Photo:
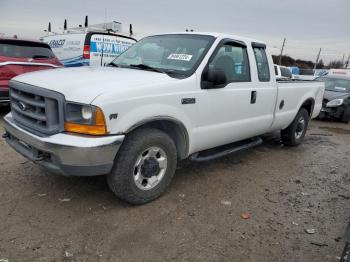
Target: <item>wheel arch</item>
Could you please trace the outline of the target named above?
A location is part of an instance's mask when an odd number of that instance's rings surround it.
[[[308,111],[310,119],[312,116],[315,104],[315,102],[314,98],[307,98],[301,105],[299,108],[299,111],[301,108],[305,108]]]
[[[189,148],[189,135],[185,126],[182,122],[172,117],[164,116],[155,116],[157,117],[152,117],[138,122],[126,130],[125,134],[131,133],[137,129],[142,128],[150,127],[152,128],[156,128],[163,131],[169,135],[173,140],[175,144],[177,150],[177,154],[179,159],[184,159],[188,156]]]

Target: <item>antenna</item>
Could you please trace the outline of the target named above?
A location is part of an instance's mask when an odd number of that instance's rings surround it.
[[[88,26],[88,16],[86,16],[85,18],[85,22],[84,25],[86,29]]]
[[[67,30],[67,19],[65,19],[64,22],[64,30]]]
[[[134,35],[133,34],[133,27],[131,23],[129,29],[130,36]]]
[[[51,30],[51,22],[49,22],[48,27],[48,31],[50,34]]]

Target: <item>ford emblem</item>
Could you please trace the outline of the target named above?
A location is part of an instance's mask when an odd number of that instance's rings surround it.
[[[26,111],[27,109],[26,103],[25,105],[23,102],[18,102],[18,107],[21,109],[19,110]]]

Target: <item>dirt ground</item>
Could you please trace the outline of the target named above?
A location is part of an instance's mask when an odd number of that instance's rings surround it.
[[[313,121],[302,146],[294,148],[281,147],[277,134],[266,135],[262,146],[217,160],[200,164],[187,161],[181,163],[170,187],[162,197],[152,203],[135,207],[121,202],[110,193],[103,177],[69,178],[47,173],[40,167],[28,161],[9,148],[1,137],[0,142],[0,261],[202,261],[338,261],[343,247],[343,235],[350,216],[350,125],[328,122]],[[241,219],[242,213],[248,213],[252,216],[248,219]],[[0,120],[0,133],[4,132]]]

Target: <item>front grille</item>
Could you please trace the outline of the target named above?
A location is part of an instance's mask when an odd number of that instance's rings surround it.
[[[10,81],[10,92],[11,110],[14,120],[28,129],[36,131],[40,133],[49,135],[63,131],[63,107],[64,99],[63,95],[53,91],[14,81]]]

